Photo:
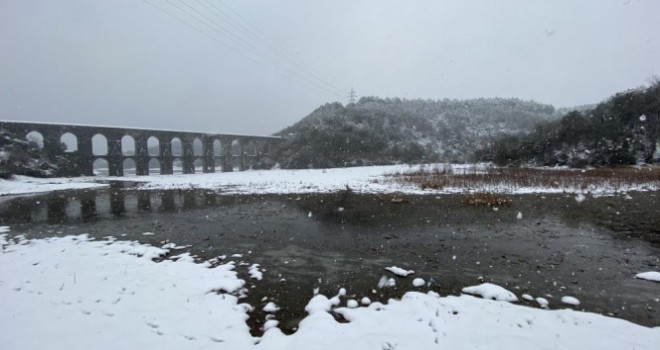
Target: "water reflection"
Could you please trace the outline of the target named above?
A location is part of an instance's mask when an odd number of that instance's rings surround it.
[[[146,191],[138,191],[137,194],[137,206],[139,211],[150,211],[151,209],[151,193]]]
[[[115,185],[106,190],[89,190],[57,192],[39,196],[17,198],[0,203],[0,224],[31,223],[39,223],[44,222],[53,224],[62,223],[73,223],[88,222],[100,219],[123,217],[146,212],[161,212],[189,210],[218,205],[217,193],[203,190],[179,190],[157,191],[126,189]]]

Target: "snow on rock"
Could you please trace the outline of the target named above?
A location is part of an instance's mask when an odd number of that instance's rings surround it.
[[[10,232],[10,226],[0,226],[0,233],[3,233]]]
[[[379,289],[386,288],[394,287],[396,286],[396,282],[394,278],[389,278],[386,276],[382,276],[377,285]]]
[[[229,294],[218,295],[215,291],[235,292],[244,285],[233,270],[233,265],[223,265],[209,269],[207,264],[197,264],[184,259],[155,262],[151,258],[164,254],[166,250],[125,241],[93,240],[85,235],[25,241],[0,250],[0,322],[3,326],[0,336],[0,343],[3,349],[74,349],[78,348],[111,349],[124,349],[157,348],[161,349],[208,348],[220,341],[230,348],[247,348],[253,345],[245,320],[245,311],[238,307],[238,298]]]
[[[577,298],[570,296],[565,296],[561,298],[561,302],[566,304],[574,306],[578,306],[580,303],[580,302]]]
[[[338,296],[345,296],[347,294],[347,290],[344,288],[340,288],[338,292]]]
[[[263,274],[259,269],[260,265],[258,264],[253,264],[248,268],[248,272],[251,278],[254,279],[258,280],[262,280],[263,276]]]
[[[321,294],[318,294],[311,299],[305,307],[305,311],[310,314],[318,313],[324,311],[330,311],[332,307],[332,302],[325,296]]]
[[[421,287],[425,285],[425,280],[421,278],[416,278],[412,281],[412,285],[417,288]]]
[[[500,301],[516,302],[519,299],[513,293],[500,286],[494,284],[488,283],[485,283],[475,286],[466,287],[462,289],[462,292],[467,294],[478,295],[486,299],[490,299]]]
[[[534,301],[534,298],[530,295],[525,293],[525,294],[522,295],[522,298],[527,301]]]
[[[518,212],[516,218],[519,220],[523,218],[522,212]]]
[[[657,282],[660,282],[660,272],[650,271],[652,272],[646,272],[640,273],[635,276],[636,278],[641,279]]]
[[[403,277],[405,277],[411,274],[415,274],[413,270],[405,270],[405,269],[394,266],[390,266],[392,267],[386,267],[385,270],[386,270],[393,273],[394,274]]]
[[[143,232],[142,235],[147,236],[155,235],[155,233],[151,232]]]
[[[350,308],[356,308],[358,307],[358,303],[357,301],[353,299],[349,299],[347,302],[347,307]]]
[[[276,312],[281,309],[273,302],[269,302],[263,307],[263,311],[268,313],[272,313]]]
[[[366,297],[363,297],[361,300],[361,304],[367,306],[371,304],[371,302],[370,298]]]
[[[541,308],[548,308],[549,302],[546,298],[540,297],[538,297],[535,299],[537,303],[538,303]]]
[[[582,203],[585,199],[586,198],[582,193],[578,193],[575,198],[576,202],[578,203]]]

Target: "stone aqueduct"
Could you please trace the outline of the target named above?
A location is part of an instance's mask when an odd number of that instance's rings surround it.
[[[268,155],[272,146],[281,140],[277,136],[255,136],[162,130],[64,124],[57,124],[5,121],[0,121],[0,128],[16,135],[22,135],[26,137],[30,134],[39,133],[42,138],[44,147],[59,147],[63,142],[63,136],[74,140],[75,146],[65,151],[65,155],[77,165],[81,175],[94,175],[94,162],[101,159],[107,162],[109,176],[123,176],[125,160],[134,161],[136,175],[149,175],[150,163],[158,162],[161,174],[173,174],[175,161],[181,161],[183,174],[195,173],[195,164],[201,164],[202,172],[214,172],[219,164],[223,172],[232,171],[236,165],[240,171],[248,169],[262,157]],[[107,143],[106,152],[94,151],[93,138],[105,139]],[[126,150],[121,139],[127,138],[134,143],[132,149]],[[179,140],[181,151],[178,155],[173,144]],[[215,154],[219,149],[221,154]]]

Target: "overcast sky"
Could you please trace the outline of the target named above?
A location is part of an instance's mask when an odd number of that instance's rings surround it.
[[[0,119],[95,124],[267,135],[296,122],[321,104],[334,101],[346,103],[349,90],[354,87],[358,97],[367,96],[440,99],[444,98],[515,97],[553,104],[558,107],[595,103],[619,91],[641,85],[653,75],[660,75],[660,0],[474,1],[240,0],[0,0]]]

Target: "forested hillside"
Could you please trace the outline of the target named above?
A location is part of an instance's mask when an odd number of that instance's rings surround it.
[[[363,97],[356,103],[344,106],[339,103],[332,103],[321,106],[299,122],[277,133],[287,139],[277,152],[275,159],[284,168],[332,167],[433,161],[462,162],[469,161],[477,149],[498,135],[530,132],[538,122],[551,120],[557,117],[553,106],[517,99],[427,100],[384,99],[373,97]]]
[[[620,165],[642,163],[657,163],[659,159],[658,146],[660,139],[660,81],[648,87],[631,90],[619,93],[591,109],[575,110],[556,120],[539,123],[531,134],[501,135],[495,142],[484,145],[477,155],[480,160],[493,161],[502,165],[517,165],[521,164],[553,166],[558,165],[566,165],[574,167]]]

